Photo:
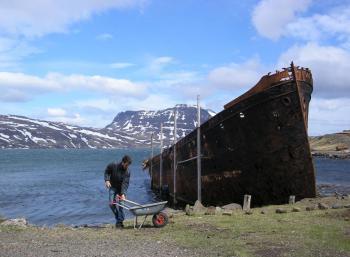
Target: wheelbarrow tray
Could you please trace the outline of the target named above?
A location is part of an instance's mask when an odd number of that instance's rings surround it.
[[[166,204],[167,204],[167,201],[162,201],[164,202],[160,202],[148,204],[137,206],[129,208],[129,211],[133,213],[133,215],[138,216],[149,215],[156,214],[163,210],[164,209]]]

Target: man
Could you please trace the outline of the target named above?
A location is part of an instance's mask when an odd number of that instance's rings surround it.
[[[109,197],[110,207],[115,216],[116,221],[115,228],[123,228],[124,215],[123,208],[119,206],[117,206],[112,202],[117,198],[121,201],[126,199],[126,194],[129,184],[130,175],[129,166],[132,162],[131,158],[127,155],[125,155],[120,163],[115,162],[111,163],[106,167],[104,175],[105,185],[109,190]]]

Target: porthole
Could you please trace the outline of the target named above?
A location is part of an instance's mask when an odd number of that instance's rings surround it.
[[[291,103],[291,99],[288,97],[284,97],[282,98],[282,102],[285,106],[289,106]]]

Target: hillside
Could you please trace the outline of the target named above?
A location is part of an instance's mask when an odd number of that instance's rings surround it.
[[[332,157],[339,157],[341,158],[350,156],[350,131],[347,130],[339,133],[327,134],[322,136],[318,136],[310,137],[310,144],[313,155],[316,155]]]

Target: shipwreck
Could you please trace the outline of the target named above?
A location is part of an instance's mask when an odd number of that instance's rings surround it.
[[[316,196],[315,172],[308,139],[308,112],[313,86],[312,74],[309,69],[297,67],[292,63],[290,67],[274,73],[263,76],[257,84],[245,93],[224,106],[224,110],[219,113],[160,154],[151,158],[148,162],[151,179],[152,189],[161,193],[161,198],[168,198],[175,203],[193,203],[198,199],[206,205],[218,205],[234,202],[241,203],[245,194],[252,195],[252,204],[256,206],[268,204],[279,204],[288,202],[289,196],[294,195],[297,199]],[[199,164],[201,172],[197,173]],[[196,143],[200,141],[200,148]]]

